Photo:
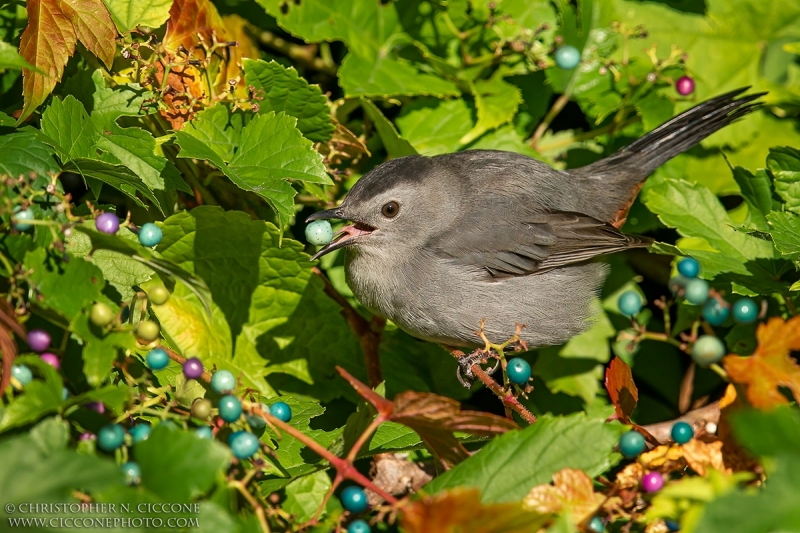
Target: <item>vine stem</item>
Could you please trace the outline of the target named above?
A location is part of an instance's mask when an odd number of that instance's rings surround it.
[[[526,408],[522,405],[514,395],[506,391],[490,376],[481,368],[479,364],[474,364],[471,369],[474,375],[478,377],[484,385],[496,395],[502,402],[506,409],[510,409],[518,413],[523,419],[532,424],[536,422],[536,417]]]
[[[557,99],[535,131],[530,142],[531,149],[538,150],[538,143],[549,127],[552,121],[563,109],[569,101],[570,96],[568,93],[564,93]]]
[[[237,489],[240,494],[248,501],[253,508],[258,518],[259,523],[263,532],[266,533],[271,533],[271,530],[267,521],[263,506],[253,497],[242,482],[238,481],[230,483],[230,485]]]

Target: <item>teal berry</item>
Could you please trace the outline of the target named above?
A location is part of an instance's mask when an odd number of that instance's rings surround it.
[[[753,323],[758,318],[758,306],[755,300],[748,297],[744,297],[734,302],[732,309],[733,319],[738,323],[747,324]]]
[[[588,522],[587,527],[588,531],[592,533],[603,533],[604,529],[604,526],[602,521],[599,517],[595,516]]]
[[[347,533],[370,533],[371,529],[368,523],[361,519],[357,519],[349,524],[347,529]]]
[[[646,446],[645,439],[639,432],[631,430],[622,435],[619,440],[619,449],[623,456],[627,458],[635,458],[645,450]]]
[[[697,339],[692,348],[691,356],[697,364],[703,367],[716,363],[722,358],[725,353],[725,347],[721,340],[714,336],[710,335],[702,335]]]
[[[18,207],[15,211],[12,217],[13,222],[13,226],[16,230],[21,231],[26,231],[32,228],[33,224],[27,222],[35,219],[34,213],[30,208],[22,209]]]
[[[269,409],[270,414],[276,418],[282,421],[287,423],[291,420],[292,416],[292,411],[290,406],[284,402],[279,401],[272,404]]]
[[[685,258],[679,262],[677,268],[679,273],[683,276],[687,278],[695,278],[699,274],[700,268],[699,262],[693,258]]]
[[[139,230],[138,238],[140,243],[144,246],[149,247],[153,247],[157,245],[161,242],[163,236],[163,232],[156,224],[148,222],[148,223],[143,224]]]
[[[218,370],[212,375],[211,384],[212,389],[219,394],[227,394],[234,390],[236,383],[236,379],[231,371],[225,370]]]
[[[125,432],[121,425],[115,424],[108,424],[100,429],[97,435],[97,443],[100,448],[107,452],[113,451],[123,445]]]
[[[313,245],[318,246],[323,246],[329,244],[333,238],[333,231],[330,223],[326,220],[317,220],[308,224],[305,229],[305,235],[308,242]]]
[[[169,357],[167,353],[164,349],[160,348],[156,348],[147,353],[146,359],[146,363],[149,368],[153,370],[160,370],[164,368],[168,365],[169,361]]]
[[[62,387],[62,401],[66,401],[69,397],[70,395],[68,390],[66,387]]]
[[[248,458],[254,455],[259,450],[259,440],[255,435],[247,431],[236,431],[229,436],[228,443],[232,452],[237,458],[242,459]]]
[[[266,420],[262,416],[254,414],[249,414],[245,413],[245,419],[248,424],[252,429],[256,430],[260,430],[266,426]],[[270,407],[264,403],[261,403],[261,407],[264,412],[270,413]]]
[[[703,308],[703,316],[708,323],[713,326],[720,326],[725,322],[730,314],[730,308],[726,302],[721,302],[716,298],[708,298]]]
[[[556,64],[559,68],[566,70],[574,69],[580,62],[581,55],[579,50],[575,47],[570,45],[564,45],[556,50],[554,56]]]
[[[132,426],[129,430],[130,436],[131,434],[133,444],[147,440],[150,434],[152,429],[150,425],[141,423]]]
[[[346,510],[352,513],[357,514],[364,512],[369,506],[365,491],[360,486],[352,485],[345,488],[340,495],[340,499],[343,506]]]
[[[30,383],[33,379],[33,375],[29,367],[23,364],[13,365],[12,367],[11,374],[23,387]]]
[[[643,303],[641,296],[636,292],[632,290],[628,290],[621,294],[618,299],[618,307],[621,313],[627,316],[634,316],[639,313],[642,307]]]
[[[236,421],[241,417],[242,411],[242,405],[240,401],[236,396],[230,395],[226,395],[220,399],[218,408],[220,417],[226,422],[231,423]]]
[[[120,466],[120,468],[123,474],[127,485],[138,485],[141,481],[141,470],[137,462],[129,461]]]
[[[709,284],[704,280],[698,278],[688,279],[685,287],[684,294],[685,299],[691,304],[696,305],[704,304],[708,300],[709,294]]]
[[[694,431],[691,425],[685,422],[681,421],[674,424],[671,430],[671,436],[673,440],[678,444],[685,444],[691,440],[694,435]]]
[[[519,385],[526,384],[530,378],[532,373],[530,364],[525,360],[521,358],[514,358],[509,360],[506,369],[509,380],[513,383]]]
[[[213,440],[213,432],[210,426],[203,426],[195,429],[195,435],[200,438],[206,440]]]

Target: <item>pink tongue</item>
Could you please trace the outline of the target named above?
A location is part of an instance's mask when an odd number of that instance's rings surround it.
[[[341,228],[342,235],[342,239],[349,239],[357,237],[361,235],[368,234],[370,233],[370,231],[359,229],[352,225],[348,225]]]

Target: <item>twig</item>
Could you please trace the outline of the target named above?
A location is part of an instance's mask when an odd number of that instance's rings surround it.
[[[250,504],[253,508],[257,516],[262,529],[263,533],[270,533],[271,531],[265,516],[263,506],[252,496],[243,483],[238,481],[231,483]]]
[[[186,362],[187,359],[176,352],[162,345],[158,348],[160,348],[167,352],[168,356],[173,360],[177,362],[182,365]],[[211,379],[211,373],[204,368],[203,374],[201,375],[201,379],[205,381],[210,383]]]
[[[549,127],[552,121],[568,103],[570,94],[566,93],[560,96],[554,103],[535,131],[530,141],[530,145],[534,150],[538,150],[538,143]]]
[[[316,56],[319,48],[317,44],[301,45],[292,43],[278,36],[271,32],[258,29],[254,26],[248,25],[253,34],[257,36],[260,43],[287,56],[295,62],[300,63],[305,67],[332,75],[336,75],[336,64],[329,64],[323,59]]]
[[[526,408],[521,404],[513,394],[507,392],[490,376],[481,368],[479,364],[475,364],[470,368],[474,375],[478,377],[484,384],[489,389],[503,402],[504,407],[509,408],[517,412],[525,420],[532,424],[536,422],[536,417]]]
[[[720,402],[718,401],[704,407],[688,412],[680,417],[673,420],[642,426],[646,430],[662,444],[673,442],[671,435],[672,426],[677,422],[682,421],[690,424],[694,430],[696,435],[702,432],[710,432],[706,429],[709,424],[717,425],[720,417]]]

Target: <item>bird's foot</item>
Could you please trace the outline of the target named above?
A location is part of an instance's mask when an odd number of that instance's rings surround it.
[[[475,364],[479,365],[485,363],[489,357],[494,357],[491,353],[482,349],[478,349],[468,354],[462,354],[457,357],[458,362],[457,373],[457,377],[459,381],[464,387],[470,389],[476,378],[472,368]],[[496,372],[500,365],[500,360],[498,357],[495,364],[492,368],[484,370],[488,375],[492,375]]]

